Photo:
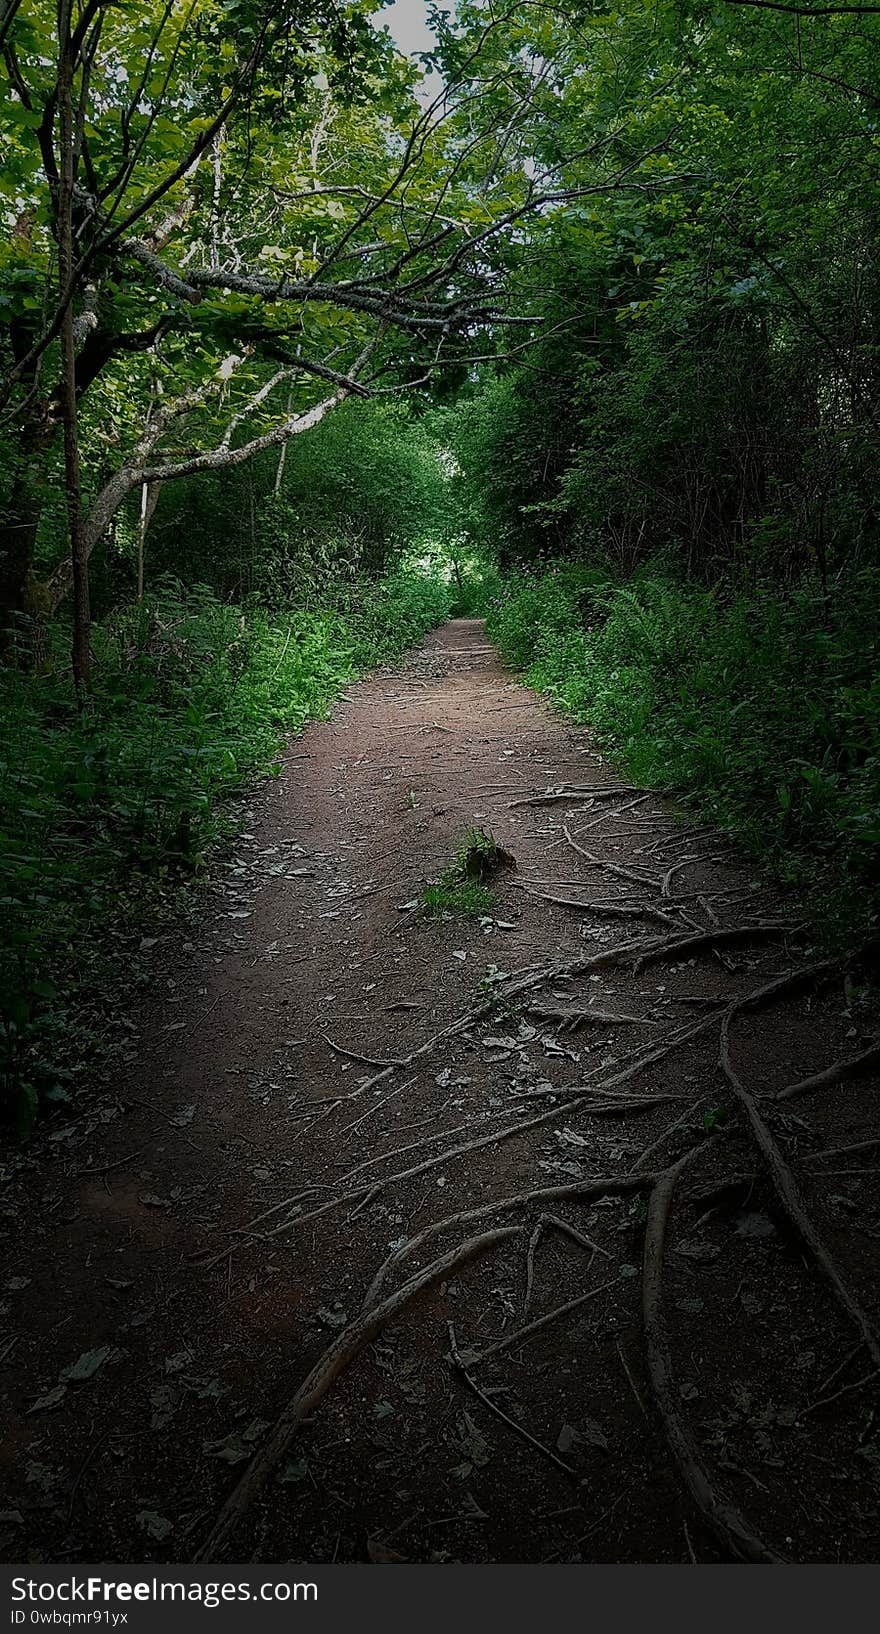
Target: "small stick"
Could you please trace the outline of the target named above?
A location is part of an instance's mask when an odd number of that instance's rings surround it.
[[[469,1387],[488,1409],[528,1444],[534,1448],[577,1484],[581,1485],[581,1476],[554,1451],[541,1442],[505,1412],[498,1404],[483,1391],[469,1373],[459,1353],[455,1333],[454,1325],[451,1321],[448,1326],[452,1359]]]
[[[842,1156],[847,1156],[875,1149],[880,1145],[880,1137],[875,1137],[870,1139],[834,1148],[825,1148],[818,1152],[804,1156],[801,1161],[810,1165],[823,1162],[830,1159]]]
[[[626,1378],[634,1398],[644,1417],[648,1418],[648,1410],[638,1389],[632,1372],[624,1354],[621,1341],[617,1340],[616,1349]]]
[[[618,1284],[622,1278],[618,1276],[590,1290],[559,1306],[485,1348],[473,1358],[471,1365],[475,1367],[482,1364],[490,1357],[524,1342],[536,1333],[560,1317],[566,1315],[587,1303],[604,1291]]]
[[[84,1167],[75,1171],[76,1175],[101,1176],[132,1163],[145,1152],[149,1149],[151,1142],[124,1157],[100,1167]]]
[[[807,1405],[797,1416],[801,1418],[839,1399],[864,1387],[880,1377],[880,1370],[875,1369],[868,1374],[848,1385],[842,1387],[832,1394],[820,1398]]]

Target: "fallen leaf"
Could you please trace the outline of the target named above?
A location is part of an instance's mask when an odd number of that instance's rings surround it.
[[[675,1252],[696,1262],[707,1262],[718,1258],[721,1252],[720,1247],[706,1241],[686,1240],[676,1246]]]
[[[748,1212],[740,1215],[735,1228],[735,1233],[738,1237],[757,1239],[766,1238],[776,1234],[776,1229],[771,1219],[765,1214],[758,1212]]]
[[[348,1320],[347,1313],[339,1307],[319,1307],[315,1313],[315,1319],[325,1326],[335,1329],[339,1329],[345,1326]]]
[[[367,1539],[367,1550],[370,1563],[387,1564],[405,1563],[407,1557],[389,1548],[377,1540],[371,1538]]]
[[[256,1444],[269,1426],[267,1421],[255,1419],[243,1430],[236,1430],[220,1440],[203,1442],[203,1452],[206,1456],[218,1459],[230,1465],[234,1465],[250,1458],[253,1454]]]
[[[167,1384],[159,1384],[150,1391],[150,1401],[153,1408],[150,1424],[151,1430],[156,1431],[166,1428],[176,1412],[180,1399],[178,1391],[174,1386]]]
[[[174,1523],[155,1511],[149,1510],[139,1511],[136,1517],[137,1523],[150,1537],[159,1542],[164,1541],[174,1529]]]
[[[308,1472],[308,1464],[306,1458],[300,1458],[299,1460],[287,1462],[278,1477],[280,1484],[296,1484],[306,1479]]]
[[[84,1382],[93,1377],[105,1363],[112,1353],[112,1347],[104,1346],[82,1353],[76,1361],[68,1365],[59,1375],[60,1381],[75,1382]]]
[[[67,1385],[62,1383],[46,1394],[37,1398],[27,1410],[28,1414],[36,1413],[41,1411],[50,1410],[59,1406],[66,1396],[67,1390]]]

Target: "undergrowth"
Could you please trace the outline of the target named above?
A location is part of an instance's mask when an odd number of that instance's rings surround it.
[[[45,673],[25,675],[10,668],[0,672],[0,1113],[28,1129],[42,1101],[70,1095],[69,1066],[83,1042],[76,1019],[80,1000],[104,984],[108,930],[129,932],[179,911],[181,890],[201,871],[212,846],[229,830],[227,799],[259,773],[277,771],[282,739],[326,711],[335,696],[368,666],[392,658],[447,615],[450,593],[437,581],[408,574],[337,591],[324,610],[271,615],[220,603],[209,591],[166,581],[142,606],[127,609],[94,629],[95,687],[86,709],[78,711],[67,675],[66,642],[61,632]]]
[[[591,728],[636,783],[682,794],[707,821],[732,831],[782,881],[795,890],[824,938],[843,943],[874,929],[880,908],[880,675],[877,663],[877,614],[880,573],[868,569],[822,596],[811,587],[733,592],[687,584],[654,563],[622,583],[602,569],[559,567],[537,577],[512,577],[491,611],[487,629],[526,681]]]

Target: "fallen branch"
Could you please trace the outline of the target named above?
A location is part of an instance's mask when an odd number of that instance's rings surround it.
[[[363,1348],[423,1290],[449,1275],[465,1263],[491,1251],[518,1234],[518,1228],[513,1226],[493,1229],[469,1240],[436,1259],[380,1304],[363,1310],[329,1345],[280,1414],[266,1441],[255,1455],[222,1508],[208,1537],[193,1558],[196,1563],[216,1560],[288,1448],[300,1424],[314,1412],[332,1384]]]

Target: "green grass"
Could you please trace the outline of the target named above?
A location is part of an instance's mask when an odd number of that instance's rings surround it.
[[[812,587],[714,590],[683,582],[655,563],[624,583],[600,569],[559,567],[537,576],[512,578],[490,614],[488,629],[507,659],[560,707],[587,724],[635,783],[676,791],[707,821],[736,833],[747,848],[800,897],[803,907],[825,939],[847,943],[874,929],[880,912],[880,677],[877,610],[880,603],[880,572],[868,569],[835,587],[826,600]]]
[[[421,894],[421,904],[428,914],[453,913],[475,916],[491,912],[495,905],[494,895],[485,882],[499,870],[512,863],[513,859],[488,831],[482,828],[471,828],[465,834],[452,863],[436,880],[427,884]]]
[[[321,610],[269,614],[222,604],[208,590],[167,583],[139,608],[127,609],[94,629],[95,683],[87,708],[79,711],[68,680],[65,632],[59,630],[47,672],[28,676],[11,669],[0,672],[0,1115],[29,1128],[41,1102],[70,1094],[90,1052],[82,1015],[100,1003],[128,959],[136,931],[174,920],[215,845],[230,831],[229,798],[261,774],[275,772],[283,739],[326,712],[335,696],[369,666],[393,658],[447,614],[450,596],[444,585],[413,575],[350,587]]]
[[[429,915],[448,913],[470,916],[478,916],[491,912],[494,906],[494,897],[492,891],[475,881],[462,880],[451,871],[438,880],[425,886],[421,895],[422,906]]]

